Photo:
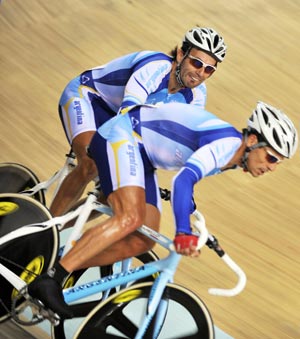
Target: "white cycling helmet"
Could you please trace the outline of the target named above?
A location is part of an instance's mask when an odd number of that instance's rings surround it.
[[[283,156],[287,158],[291,158],[295,153],[297,149],[298,143],[298,136],[297,131],[294,125],[290,119],[280,110],[273,107],[263,102],[259,101],[256,108],[253,112],[252,116],[248,119],[248,128],[251,132],[251,129],[257,131],[262,137],[265,142],[276,151]]]
[[[187,43],[208,53],[214,57],[217,61],[222,62],[224,58],[226,53],[227,47],[224,42],[224,40],[214,29],[206,27],[202,28],[196,27],[188,31],[184,36],[183,43]]]

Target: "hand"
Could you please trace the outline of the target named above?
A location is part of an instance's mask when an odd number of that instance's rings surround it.
[[[200,253],[201,252],[196,249],[197,248],[198,238],[196,235],[178,233],[175,237],[174,242],[175,248],[178,254],[194,257],[198,257]]]

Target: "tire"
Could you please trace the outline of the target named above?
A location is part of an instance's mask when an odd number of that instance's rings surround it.
[[[99,295],[92,299],[90,298],[86,301],[80,303],[72,304],[70,306],[74,314],[74,318],[70,320],[61,320],[58,326],[52,326],[51,333],[52,331],[52,339],[69,339],[73,338],[72,334],[79,325],[83,319],[85,317],[97,306],[102,298],[102,294]],[[112,265],[107,266],[85,270],[82,270],[73,272],[67,280],[64,287],[65,288],[71,287],[78,284],[98,279],[111,274],[115,272]],[[159,259],[154,251],[149,251],[145,253],[140,255],[133,259],[132,263],[132,267],[139,265],[142,263],[146,264],[147,263],[155,261]],[[153,281],[155,277],[150,276],[142,280],[144,281]],[[119,288],[111,290],[109,294],[110,295],[121,289]],[[95,275],[95,278],[91,279],[91,275]]]
[[[6,162],[8,163],[0,163],[0,193],[19,193],[25,190],[32,188],[40,182],[38,178],[31,170],[24,166],[20,164],[16,163],[12,163]],[[45,200],[45,196],[44,191],[40,190],[32,197],[44,205],[45,205],[46,201]]]
[[[57,256],[59,240],[58,231],[56,227],[55,227],[33,234],[20,237],[0,245],[0,262],[28,283],[32,282],[36,276],[45,272],[53,265]],[[51,215],[47,208],[39,202],[25,195],[13,193],[8,193],[4,194],[0,194],[0,236],[3,236],[10,232],[19,228],[24,225],[42,222],[50,219]],[[13,287],[7,280],[0,276],[0,322],[10,317],[11,304],[12,298],[16,295],[16,291]],[[23,300],[18,301],[18,306],[22,306]]]
[[[134,338],[141,323],[141,319],[145,313],[150,292],[153,283],[149,282],[134,285],[113,295],[103,302],[98,304],[95,308],[86,318],[75,334],[74,339],[90,339],[99,338],[103,339]],[[184,287],[174,284],[168,284],[162,298],[167,302],[167,309],[164,320],[158,339],[214,339],[214,328],[212,319],[208,310],[202,300],[189,290]],[[152,320],[143,339],[153,339],[153,325],[156,320]]]

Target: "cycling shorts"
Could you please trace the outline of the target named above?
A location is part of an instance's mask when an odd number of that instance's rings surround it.
[[[102,190],[106,196],[119,188],[129,186],[137,186],[145,189],[146,197],[146,202],[155,206],[161,212],[161,202],[157,178],[156,171],[150,162],[147,156],[141,141],[137,141],[133,131],[131,123],[128,114],[123,115],[119,115],[109,120],[108,122],[98,129],[93,138],[89,147],[89,153],[96,163]]]
[[[82,133],[89,131],[94,131],[105,122],[112,117],[116,115],[116,112],[112,111],[98,93],[92,88],[81,84],[80,75],[78,77],[70,81],[63,92],[59,102],[59,114],[67,138],[71,146],[73,138]]]

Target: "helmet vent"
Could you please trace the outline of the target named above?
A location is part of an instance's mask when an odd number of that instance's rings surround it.
[[[274,128],[273,130],[273,139],[275,140],[276,144],[277,145],[281,148],[282,146],[281,141],[276,130]]]
[[[262,115],[266,126],[267,125],[268,125],[269,120],[268,116],[265,111],[262,111]]]
[[[203,37],[199,34],[198,33],[196,30],[193,35],[194,39],[200,43],[204,43],[201,41],[203,41]]]
[[[214,47],[216,48],[218,46],[219,40],[218,36],[215,36],[213,43]],[[218,50],[220,50],[219,48]]]

